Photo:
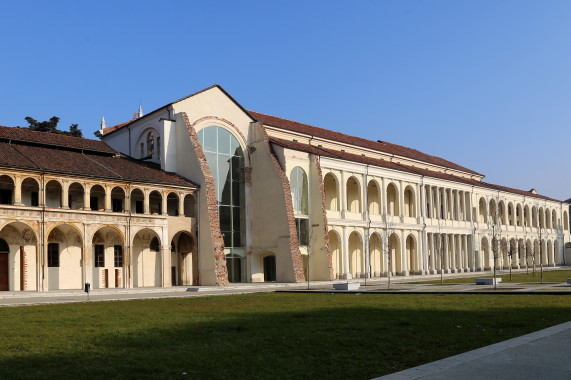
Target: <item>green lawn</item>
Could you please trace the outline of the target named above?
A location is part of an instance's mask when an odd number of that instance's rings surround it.
[[[509,273],[498,274],[497,277],[502,278],[502,283],[540,283],[541,277],[540,268],[536,266],[536,271],[534,276],[531,266],[529,269],[529,273],[512,273],[512,280],[510,281]],[[543,283],[553,282],[555,283],[566,282],[567,278],[571,278],[571,270],[563,270],[549,271],[544,269],[543,274]],[[445,278],[450,275],[444,275],[444,283],[447,284],[475,283],[475,278],[492,278],[493,274],[486,273],[486,275],[479,275],[475,274],[474,276],[449,279]],[[415,282],[410,282],[413,283],[438,284],[442,281],[438,280]]]
[[[0,308],[0,378],[249,378],[338,378],[365,379],[390,373],[490,344],[571,320],[571,297],[563,295],[437,295],[387,294],[382,295],[269,293],[247,295],[54,305]]]

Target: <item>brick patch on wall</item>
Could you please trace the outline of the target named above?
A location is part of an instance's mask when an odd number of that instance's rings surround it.
[[[289,181],[280,164],[269,142],[269,138],[264,128],[262,126],[262,130],[264,134],[264,140],[273,162],[282,182],[284,193],[284,197],[288,220],[289,228],[290,249],[295,280],[297,282],[301,282],[305,281],[302,256],[300,252],[294,213],[291,195],[291,191]]]
[[[194,125],[190,123],[186,112],[181,112],[189,134],[191,142],[195,151],[203,174],[205,178],[205,186],[203,190],[206,194],[210,229],[210,236],[213,248],[213,257],[215,266],[216,284],[220,286],[228,285],[228,277],[226,263],[226,258],[224,252],[224,243],[220,228],[215,189],[215,184],[214,180],[198,138]]]
[[[329,272],[329,279],[334,281],[334,275],[333,270],[332,259],[330,250],[330,246],[328,234],[328,228],[326,210],[326,205],[324,187],[322,173],[319,156],[313,155],[317,169],[320,193],[321,197],[321,205],[323,221],[323,225],[324,239],[327,257],[328,268]]]

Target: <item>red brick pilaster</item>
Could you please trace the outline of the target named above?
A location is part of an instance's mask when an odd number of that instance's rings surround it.
[[[269,138],[263,126],[262,129],[266,145],[276,169],[281,179],[284,192],[284,197],[288,220],[289,228],[290,247],[295,281],[297,282],[301,282],[305,281],[303,262],[299,248],[299,244],[291,195],[291,191],[289,181],[278,161],[273,150],[270,145]]]
[[[223,286],[228,285],[228,278],[226,264],[226,258],[224,252],[224,244],[222,235],[220,229],[215,189],[215,184],[214,180],[198,138],[195,128],[190,122],[186,113],[182,112],[183,118],[185,123],[195,152],[197,156],[200,167],[205,178],[205,185],[201,190],[205,193],[207,200],[208,213],[210,228],[210,232],[213,249],[213,256],[215,267],[216,282],[218,286]]]
[[[330,280],[334,280],[334,275],[333,270],[332,259],[330,250],[330,246],[328,234],[328,229],[326,209],[326,205],[324,187],[321,167],[319,157],[320,156],[314,155],[315,164],[317,169],[320,193],[321,197],[321,205],[323,221],[324,242],[327,256],[327,260],[329,272],[329,276]]]

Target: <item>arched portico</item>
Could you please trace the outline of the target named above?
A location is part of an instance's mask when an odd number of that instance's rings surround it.
[[[61,224],[52,228],[48,233],[46,256],[44,259],[44,267],[47,263],[47,286],[49,290],[62,289],[82,289],[84,281],[84,273],[82,263],[84,263],[83,246],[83,238],[79,229],[73,225],[67,224]]]
[[[134,237],[132,247],[133,287],[156,287],[161,286],[161,273],[163,266],[161,251],[161,243],[160,238],[156,232],[150,229],[146,228],[137,232]]]
[[[343,268],[343,260],[341,239],[338,232],[333,229],[328,232],[330,250],[334,276],[338,279],[342,278],[344,273]]]
[[[3,226],[0,230],[0,291],[37,290],[39,278],[37,274],[37,237],[33,228],[26,224],[21,222],[10,222]]]
[[[92,278],[91,280],[92,288],[123,288],[127,282],[125,267],[126,263],[124,259],[125,243],[123,235],[120,231],[113,227],[105,226],[98,229],[92,236]]]
[[[171,283],[173,286],[194,285],[198,285],[198,262],[196,238],[186,231],[181,231],[176,233],[171,241]]]

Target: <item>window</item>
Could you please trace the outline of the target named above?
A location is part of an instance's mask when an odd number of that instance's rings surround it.
[[[58,267],[60,266],[59,259],[59,243],[48,243],[48,267]]]
[[[90,208],[92,211],[96,211],[99,210],[98,203],[98,198],[96,197],[90,197]]]
[[[136,201],[135,204],[135,213],[140,214],[144,213],[144,205],[143,201]]]
[[[123,210],[122,200],[120,199],[112,199],[112,211],[115,212],[122,212]]]
[[[290,175],[290,183],[291,193],[294,211],[295,215],[308,215],[308,181],[307,176],[304,170],[300,167],[295,167],[292,171]]]
[[[243,177],[244,155],[238,140],[226,129],[218,127],[208,127],[198,131],[198,137],[214,179],[221,231],[224,239],[225,248],[243,247],[245,242],[243,229],[245,212],[244,203],[244,181]]]
[[[296,223],[296,227],[298,236],[298,241],[300,246],[308,246],[309,244],[309,219],[297,218],[295,219]]]
[[[114,245],[114,266],[117,268],[121,268],[123,265],[123,253],[122,246],[120,245]]]
[[[31,192],[31,206],[39,206],[39,199],[38,192]]]
[[[147,156],[151,156],[151,159],[154,154],[154,134],[151,132],[149,132],[147,136]]]
[[[97,267],[104,267],[104,245],[95,245],[94,248],[94,266]]]

